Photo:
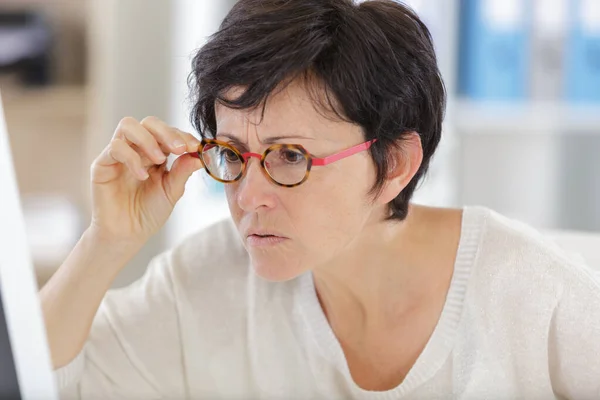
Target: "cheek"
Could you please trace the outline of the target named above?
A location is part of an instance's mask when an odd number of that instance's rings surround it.
[[[235,184],[226,184],[224,188],[225,193],[232,219],[237,223],[239,222],[242,217],[243,213],[237,202],[237,192]]]
[[[231,205],[236,203],[236,193],[235,184],[225,184],[224,189],[225,194],[228,202]]]
[[[344,174],[342,170],[331,169],[327,171],[315,171],[309,180],[295,191],[285,198],[283,202],[292,221],[302,232],[303,239],[310,242],[310,247],[336,247],[334,243],[342,245],[356,237],[361,231],[370,213],[372,207],[369,203],[367,194],[370,188],[370,183],[366,179]]]

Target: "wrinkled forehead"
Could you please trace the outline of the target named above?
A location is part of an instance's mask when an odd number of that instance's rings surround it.
[[[298,83],[293,82],[284,87],[278,87],[266,97],[266,100],[256,107],[251,109],[235,109],[229,108],[217,100],[216,106],[217,121],[221,115],[230,117],[235,116],[248,118],[252,123],[259,124],[264,110],[264,119],[269,120],[273,119],[284,120],[292,119],[300,117],[313,119],[312,115],[316,113],[315,105],[304,86]],[[238,86],[229,88],[222,96],[229,101],[237,99],[244,94],[246,88]]]
[[[327,108],[324,92],[319,94],[319,87],[309,86],[304,82],[300,81],[292,81],[288,85],[275,89],[260,106],[252,109],[238,109],[230,108],[218,101],[215,105],[215,112],[218,132],[246,130],[250,127],[258,127],[267,134],[271,133],[302,132],[308,135],[314,135],[315,138],[334,139],[338,130],[347,129],[349,124],[336,117],[334,113]],[[237,86],[226,91],[223,96],[227,100],[233,100],[239,98],[244,92],[246,88]]]

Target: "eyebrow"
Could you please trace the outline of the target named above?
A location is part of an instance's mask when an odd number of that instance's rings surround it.
[[[265,144],[274,144],[278,142],[282,142],[288,141],[292,139],[315,140],[315,138],[305,136],[297,135],[292,135],[288,136],[275,136],[266,138],[260,141]],[[240,140],[233,135],[228,133],[219,133],[215,136],[218,137],[227,138],[234,142],[240,144],[244,144]]]

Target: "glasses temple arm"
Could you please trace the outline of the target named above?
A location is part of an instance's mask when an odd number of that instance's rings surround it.
[[[312,158],[312,166],[324,166],[330,164],[358,153],[369,149],[376,139],[369,141],[355,146],[338,153],[332,155],[324,158]]]

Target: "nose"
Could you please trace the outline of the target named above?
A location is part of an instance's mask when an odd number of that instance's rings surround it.
[[[274,192],[274,186],[265,175],[260,165],[260,161],[249,158],[245,175],[239,184],[237,191],[237,202],[239,207],[246,212],[256,212],[262,209],[263,210],[274,208],[276,203],[276,198]]]

